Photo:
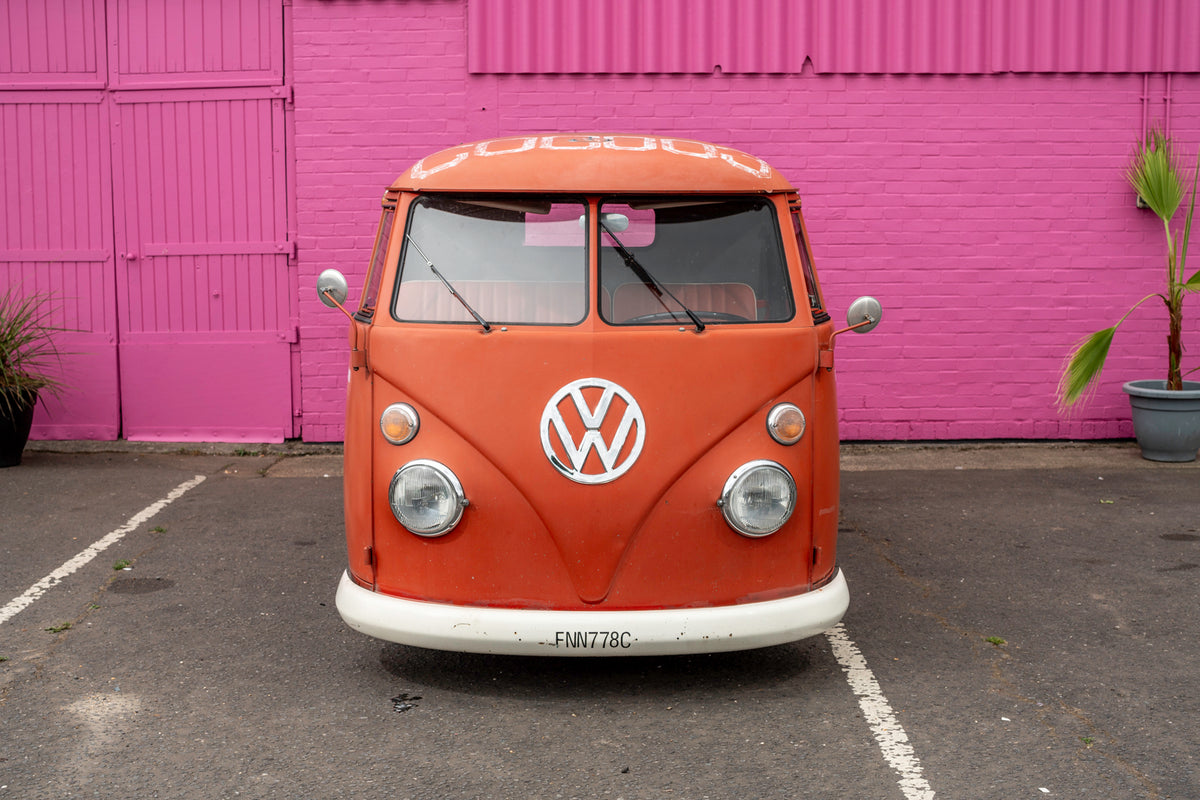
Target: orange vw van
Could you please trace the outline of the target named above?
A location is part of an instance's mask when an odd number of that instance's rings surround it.
[[[795,189],[766,162],[734,149],[686,139],[628,135],[555,134],[497,139],[451,148],[418,161],[388,189],[365,288],[356,309],[346,309],[347,281],[332,269],[320,276],[319,296],[351,317],[345,444],[345,528],[349,562],[337,592],[337,610],[352,628],[385,640],[443,650],[564,656],[650,655],[747,649],[810,637],[837,623],[848,605],[848,589],[836,559],[839,471],[833,348],[835,329],[820,294]],[[865,297],[851,306],[849,329],[868,330],[880,321],[879,303]]]

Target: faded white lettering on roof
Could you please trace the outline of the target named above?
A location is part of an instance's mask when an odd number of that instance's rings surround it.
[[[457,167],[472,157],[509,156],[534,150],[569,151],[586,151],[602,149],[617,152],[646,152],[658,149],[673,155],[706,160],[719,160],[734,168],[760,178],[771,176],[771,167],[760,159],[730,148],[685,139],[614,135],[602,136],[552,136],[516,137],[491,140],[471,145],[463,145],[422,159],[413,166],[410,174],[414,180],[423,180],[435,174]]]
[[[522,152],[532,149],[536,146],[539,137],[525,137],[517,146],[499,150],[493,149],[497,142],[512,141],[510,140],[493,140],[477,143],[474,149],[474,154],[478,156],[485,157]]]

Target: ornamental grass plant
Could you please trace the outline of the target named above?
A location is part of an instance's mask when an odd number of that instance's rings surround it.
[[[1186,293],[1200,291],[1200,270],[1185,279],[1185,265],[1200,169],[1200,154],[1192,171],[1190,193],[1185,190],[1184,180],[1187,172],[1174,151],[1173,142],[1156,128],[1139,143],[1125,176],[1142,202],[1156,214],[1163,224],[1166,242],[1166,281],[1164,291],[1152,293],[1137,301],[1115,325],[1092,334],[1080,342],[1070,354],[1058,386],[1058,399],[1061,407],[1071,406],[1092,393],[1104,365],[1117,329],[1139,306],[1154,298],[1160,299],[1167,309],[1168,319],[1166,389],[1183,390],[1182,341],[1183,302]],[[1172,222],[1185,198],[1189,202],[1182,230],[1172,230]]]
[[[62,329],[51,324],[53,297],[45,293],[20,294],[15,287],[10,287],[0,295],[0,416],[12,418],[19,409],[28,405],[40,391],[56,395],[64,388],[56,374],[60,358],[53,336]]]

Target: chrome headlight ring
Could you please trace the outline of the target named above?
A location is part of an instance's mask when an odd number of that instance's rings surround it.
[[[448,534],[460,521],[464,510],[469,504],[459,480],[449,468],[436,461],[420,459],[406,464],[397,471],[391,481],[388,494],[389,504],[398,522],[415,535],[431,538]]]
[[[739,534],[753,538],[767,536],[779,530],[788,520],[795,509],[797,498],[796,484],[789,472],[780,464],[767,460],[757,460],[746,463],[734,471],[727,480],[717,503],[727,523]]]

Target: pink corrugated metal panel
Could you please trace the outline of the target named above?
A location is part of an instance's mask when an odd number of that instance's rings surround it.
[[[1195,63],[1200,53],[1200,3],[1192,2],[1175,4],[1164,15],[1161,44],[1163,59],[1165,63]]]
[[[134,88],[177,85],[244,86],[275,84],[283,81],[283,4],[277,0],[171,0],[165,3],[146,0],[109,0],[109,27],[116,29],[110,39],[110,85],[114,88]]]
[[[742,73],[800,73],[807,58],[820,73],[981,74],[1000,72],[1200,72],[1200,4],[1190,0],[805,0],[610,0],[604,3],[562,3],[557,0],[470,0],[468,11],[468,60],[473,73],[707,73],[715,71]]]
[[[472,72],[567,73],[615,72],[622,73],[704,72],[712,71],[723,20],[732,11],[726,3],[709,0],[610,0],[602,4],[547,2],[543,0],[504,0],[500,2],[471,2],[468,7],[469,20],[468,45]]]
[[[0,7],[0,88],[100,88],[105,81],[103,0],[60,0],[50,3],[40,0],[6,0]]]
[[[993,67],[996,72],[1102,72],[1117,73],[1159,71],[1190,71],[1196,62],[1167,63],[1159,54],[1163,17],[1184,0],[1102,0],[1096,3],[1085,0],[1007,0],[994,6],[992,16]]]
[[[815,70],[824,73],[981,73],[989,71],[987,5],[980,2],[961,2],[957,0],[818,0],[806,5],[809,43]]]
[[[0,263],[0,289],[15,287],[23,293],[45,292],[53,295],[53,321],[67,330],[55,336],[62,353],[61,374],[66,390],[60,398],[44,397],[35,414],[34,438],[115,439],[119,426],[117,378],[115,288],[111,225],[110,157],[107,144],[108,112],[100,91],[0,92]]]

